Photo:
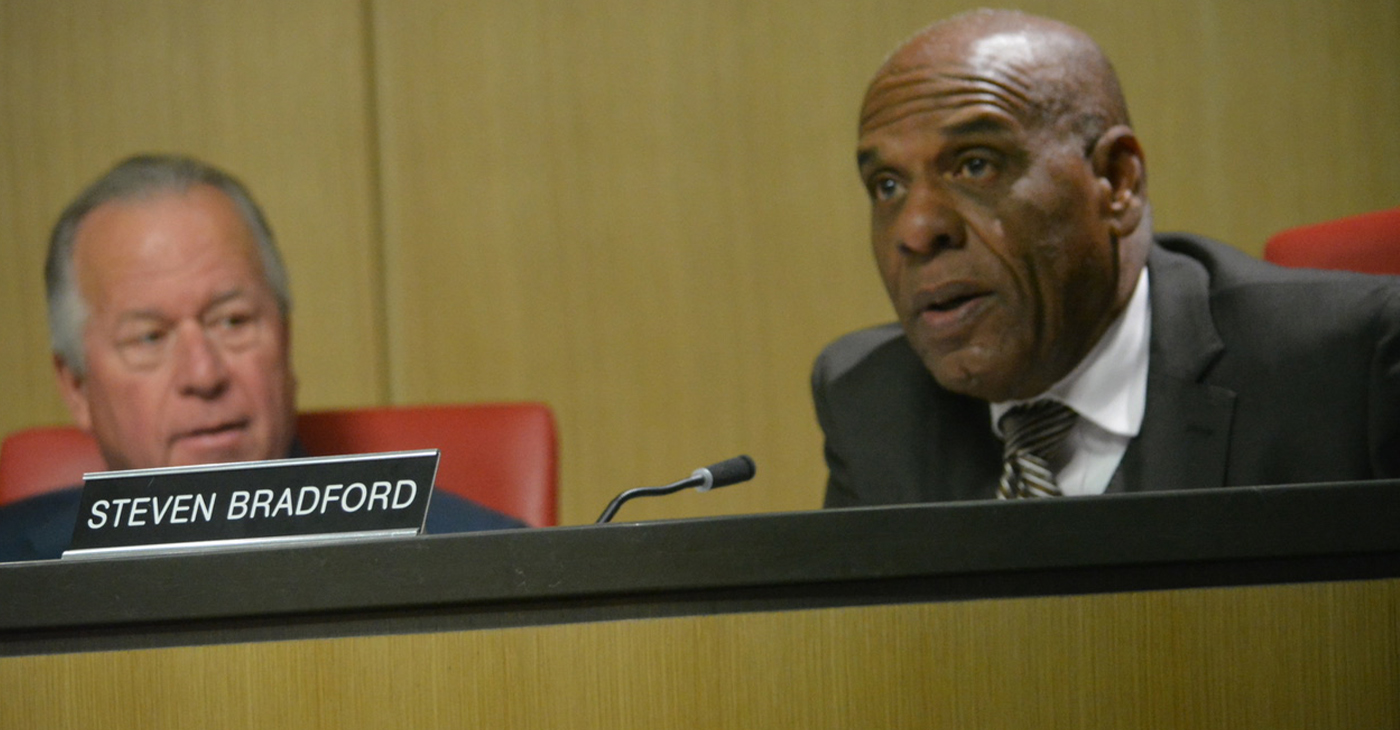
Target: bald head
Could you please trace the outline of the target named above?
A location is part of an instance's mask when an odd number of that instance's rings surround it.
[[[1009,10],[976,10],[934,23],[924,29],[891,54],[872,80],[862,109],[861,126],[881,123],[885,105],[872,104],[882,93],[904,84],[922,69],[950,64],[963,66],[969,76],[984,78],[990,86],[1002,88],[988,90],[1012,97],[1027,120],[1070,130],[1090,143],[1113,125],[1130,125],[1126,103],[1113,67],[1097,44],[1079,29],[1054,20]]]

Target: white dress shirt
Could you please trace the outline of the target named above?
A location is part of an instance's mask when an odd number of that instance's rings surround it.
[[[1130,442],[1140,432],[1145,406],[1150,336],[1150,314],[1148,273],[1144,267],[1129,303],[1088,354],[1073,371],[1045,392],[1031,399],[991,404],[993,430],[1001,437],[998,421],[1005,412],[1014,406],[1046,398],[1062,402],[1075,410],[1080,416],[1066,438],[1062,459],[1051,465],[1062,493],[1068,496],[1100,494],[1105,492]]]

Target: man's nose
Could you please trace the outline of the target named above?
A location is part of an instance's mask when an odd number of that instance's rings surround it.
[[[178,385],[181,393],[203,398],[215,398],[228,388],[229,375],[223,352],[218,345],[203,328],[197,325],[191,325],[182,329],[177,341],[176,362]]]
[[[934,186],[917,186],[911,190],[896,220],[893,232],[898,249],[906,255],[931,256],[950,248],[961,248],[965,241],[964,223],[948,195]]]

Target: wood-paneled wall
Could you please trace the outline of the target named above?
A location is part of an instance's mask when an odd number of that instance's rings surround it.
[[[209,3],[180,0],[59,0],[55,2],[4,0],[0,2],[0,389],[0,433],[26,425],[68,420],[54,386],[48,346],[42,275],[47,236],[60,211],[80,190],[123,157],[139,152],[176,151],[194,154],[233,172],[251,187],[279,237],[294,282],[296,355],[305,403],[376,402],[388,398],[379,220],[367,29],[360,11],[336,0]]]
[[[807,392],[807,368],[822,345],[845,331],[890,317],[867,252],[865,208],[853,165],[854,118],[863,86],[886,52],[926,22],[973,6],[966,2],[586,0],[568,3],[539,0],[201,3],[193,0],[0,0],[0,431],[66,419],[49,376],[41,274],[46,231],[69,197],[118,158],[140,150],[176,150],[196,154],[233,171],[254,189],[278,233],[294,279],[296,357],[303,407],[514,399],[549,401],[561,423],[564,522],[590,522],[615,491],[684,477],[693,467],[743,451],[757,458],[761,476],[746,487],[628,504],[621,520],[817,507],[825,469]],[[1105,3],[1044,0],[1021,5],[1081,26],[1099,40],[1118,66],[1147,155],[1157,227],[1211,234],[1256,254],[1268,234],[1286,227],[1400,204],[1400,7],[1391,0]]]

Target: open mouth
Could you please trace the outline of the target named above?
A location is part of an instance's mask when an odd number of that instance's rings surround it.
[[[246,429],[249,422],[246,419],[228,422],[212,426],[193,429],[180,434],[176,437],[176,441],[200,443],[218,442],[235,439]]]
[[[965,304],[980,298],[982,294],[966,294],[951,297],[947,299],[931,302],[925,307],[926,310],[937,312],[949,312],[957,309]]]
[[[973,318],[991,294],[984,289],[968,283],[954,282],[918,293],[915,303],[918,316],[924,325],[945,332],[961,327]]]
[[[192,430],[184,435],[195,437],[207,435],[212,435],[233,430],[240,430],[246,426],[246,421],[239,421],[235,422],[227,423],[211,427]]]
[[[915,302],[919,311],[947,312],[955,310],[973,301],[987,296],[989,292],[984,288],[969,282],[954,281],[917,292]]]

